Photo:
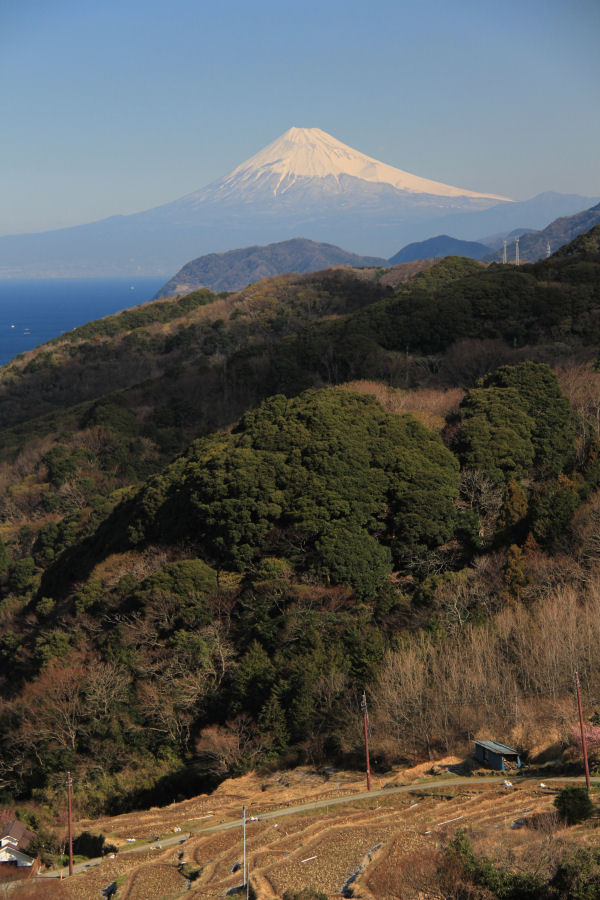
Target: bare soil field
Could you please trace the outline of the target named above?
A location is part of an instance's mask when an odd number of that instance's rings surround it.
[[[206,900],[216,900],[242,884],[242,830],[239,824],[243,806],[246,810],[246,849],[251,884],[258,900],[279,900],[288,888],[313,887],[331,899],[344,895],[371,900],[410,900],[419,896],[440,850],[461,827],[468,833],[476,853],[489,855],[500,864],[542,870],[567,850],[581,845],[600,846],[598,822],[564,829],[553,814],[553,799],[559,787],[542,788],[537,780],[513,777],[514,787],[457,778],[449,785],[439,785],[431,778],[420,780],[432,769],[429,763],[411,770],[397,770],[374,782],[373,787],[385,793],[337,805],[327,803],[365,790],[364,779],[355,773],[301,768],[290,772],[259,775],[255,773],[223,783],[214,793],[143,812],[77,823],[78,828],[101,832],[122,848],[119,854],[84,873],[62,882],[65,897],[81,900],[99,898],[110,882],[117,881],[116,900],[171,900],[193,894]],[[160,840],[178,835],[177,828],[192,834],[184,843],[156,850]],[[133,837],[138,842],[159,840],[151,850],[127,854]],[[460,761],[451,759],[440,761],[435,768],[447,777]],[[178,868],[184,863],[190,868],[201,867],[200,877],[190,882]],[[323,804],[318,808],[285,813],[288,808],[311,802]],[[411,786],[406,793],[384,792],[403,783]]]

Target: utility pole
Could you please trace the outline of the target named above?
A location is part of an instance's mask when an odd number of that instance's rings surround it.
[[[67,784],[68,806],[68,839],[69,861],[69,876],[73,876],[73,854],[72,831],[72,807],[71,796],[72,780],[70,770],[67,773]]]
[[[368,712],[367,707],[366,692],[363,691],[361,706],[363,713],[365,740],[366,767],[367,781],[367,790],[371,792],[371,784],[370,761],[369,751],[368,724]]]
[[[580,725],[582,742],[582,748],[583,752],[585,773],[587,790],[590,791],[590,779],[588,759],[586,738],[583,719],[580,690],[579,677],[576,671],[575,678]]]
[[[243,811],[243,885],[245,886],[247,882],[246,877],[246,811],[244,806]]]

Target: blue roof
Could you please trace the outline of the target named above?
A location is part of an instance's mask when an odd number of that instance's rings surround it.
[[[512,755],[519,756],[519,751],[511,748],[503,744],[494,741],[474,740],[475,743],[491,751],[500,755]]]

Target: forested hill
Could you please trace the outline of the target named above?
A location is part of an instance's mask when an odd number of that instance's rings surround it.
[[[265,278],[291,272],[307,273],[333,266],[379,267],[388,265],[385,259],[360,256],[330,244],[322,243],[300,238],[261,246],[255,246],[202,256],[187,263],[158,291],[157,298],[181,295],[202,287],[217,291],[233,291],[242,289],[249,284]],[[393,260],[399,263],[406,260]]]
[[[85,326],[23,357],[0,370],[0,417],[5,443],[19,446],[23,429],[30,434],[40,416],[66,409],[69,424],[106,419],[106,405],[133,412],[141,433],[155,441],[158,424],[164,449],[182,447],[195,435],[235,420],[245,409],[278,390],[294,391],[357,377],[381,377],[393,383],[408,354],[412,358],[444,353],[459,340],[501,340],[517,349],[550,343],[593,344],[597,339],[596,311],[598,304],[597,269],[593,262],[583,275],[575,263],[557,255],[532,266],[483,268],[477,262],[451,257],[435,265],[403,285],[398,280],[414,272],[415,262],[384,270],[333,270],[302,276],[282,276],[259,283],[236,295],[218,296],[202,290],[177,300],[161,301]],[[43,434],[53,423],[40,422],[38,432]],[[25,422],[13,441],[11,427]]]
[[[570,696],[573,664],[579,666],[589,702],[600,702],[598,510],[600,506],[600,376],[594,367],[600,336],[600,228],[549,260],[517,269],[450,257],[394,287],[384,271],[333,272],[273,279],[235,296],[193,295],[104,320],[4,369],[0,569],[1,786],[9,797],[55,804],[56,770],[76,771],[80,808],[91,812],[165,800],[254,766],[303,760],[353,763],[361,749],[355,698],[366,688],[372,701],[375,764],[461,748],[479,730],[503,735],[527,751],[527,733],[539,735]],[[529,731],[515,729],[515,691]]]
[[[389,259],[391,265],[413,260],[435,257],[439,258],[451,255],[458,255],[480,260],[490,254],[490,248],[482,243],[462,240],[446,235],[439,235],[423,241],[408,244]]]
[[[162,389],[152,386],[145,399],[159,416],[186,404],[197,389],[201,393],[224,360],[253,346],[273,343],[315,321],[348,314],[393,293],[394,287],[434,264],[433,259],[396,266],[388,269],[334,269],[307,275],[285,275],[265,280],[236,294],[215,294],[206,290],[196,291],[179,298],[152,302],[83,326],[13,360],[11,364],[0,369],[0,424],[3,428],[37,419],[45,414],[111,394],[112,400],[128,406],[126,399],[114,397],[116,391],[140,386],[132,405],[141,405],[139,391],[148,380],[162,379]],[[237,405],[227,414],[230,422],[241,413]],[[195,419],[188,434],[194,436],[199,423]]]

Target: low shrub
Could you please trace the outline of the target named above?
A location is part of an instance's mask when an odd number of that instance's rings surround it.
[[[568,825],[572,825],[590,818],[594,812],[594,806],[586,789],[581,787],[572,786],[568,786],[561,790],[554,801],[554,805],[558,811],[559,815],[565,820]]]

